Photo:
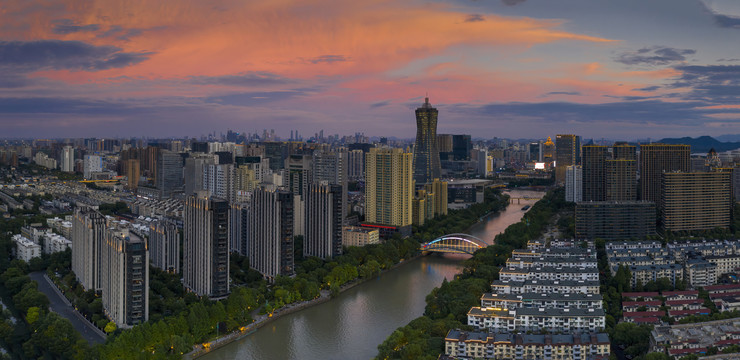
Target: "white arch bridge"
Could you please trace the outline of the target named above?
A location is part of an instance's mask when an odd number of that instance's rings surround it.
[[[422,244],[420,250],[424,251],[446,253],[472,254],[479,249],[489,246],[484,241],[474,236],[467,234],[457,233],[445,235],[426,243]]]

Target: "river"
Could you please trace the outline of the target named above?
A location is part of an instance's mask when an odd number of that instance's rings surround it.
[[[369,359],[377,355],[377,346],[397,328],[424,314],[426,295],[440,285],[444,278],[451,279],[460,271],[461,263],[468,256],[447,254],[426,256],[399,267],[372,280],[343,292],[332,300],[280,318],[242,339],[218,349],[200,358],[204,360],[233,359]],[[500,213],[492,215],[472,227],[469,233],[491,244],[495,236],[511,224],[520,221],[524,212],[521,207],[534,204],[535,200],[522,200],[518,205],[516,201]],[[511,190],[511,197],[541,197],[543,192],[516,190]]]

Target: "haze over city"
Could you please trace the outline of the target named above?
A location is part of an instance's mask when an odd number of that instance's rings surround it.
[[[472,133],[482,137],[542,138],[555,133],[579,133],[585,137],[652,138],[740,133],[740,61],[737,48],[740,31],[740,4],[731,0],[594,1],[590,0],[390,1],[374,0],[362,2],[312,1],[249,2],[235,1],[133,1],[125,5],[99,1],[16,1],[4,1],[0,6],[0,122],[3,137],[192,136],[230,129],[253,132],[272,127],[284,138],[292,128],[309,135],[321,129],[347,134],[362,131],[371,136],[413,137],[415,125],[410,111],[421,104],[426,93],[440,111],[439,133]]]

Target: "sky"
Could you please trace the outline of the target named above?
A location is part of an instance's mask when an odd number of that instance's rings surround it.
[[[427,97],[439,111],[438,133],[462,133],[481,138],[541,138],[569,132],[589,138],[636,139],[709,135],[740,134],[740,1],[734,0],[366,0],[362,1],[282,0],[258,1],[230,0],[144,0],[110,1],[3,0],[0,4],[0,137],[64,138],[69,137],[180,137],[232,131],[262,134],[263,129],[273,129],[284,139],[297,129],[305,138],[323,129],[325,134],[412,137],[416,134],[414,111]]]

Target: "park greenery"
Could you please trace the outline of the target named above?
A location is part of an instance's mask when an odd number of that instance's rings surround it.
[[[504,265],[514,249],[524,248],[529,240],[541,238],[551,221],[560,211],[569,207],[564,198],[564,192],[562,188],[551,191],[525,214],[520,222],[511,225],[502,233],[496,236],[494,244],[478,251],[469,259],[465,261],[463,272],[450,281],[444,281],[440,287],[433,290],[426,298],[427,304],[424,315],[397,329],[378,347],[377,359],[436,359],[444,348],[444,338],[449,330],[453,328],[472,330],[466,323],[467,312],[474,306],[479,305],[481,295],[490,289],[490,283],[498,278],[499,268]]]

